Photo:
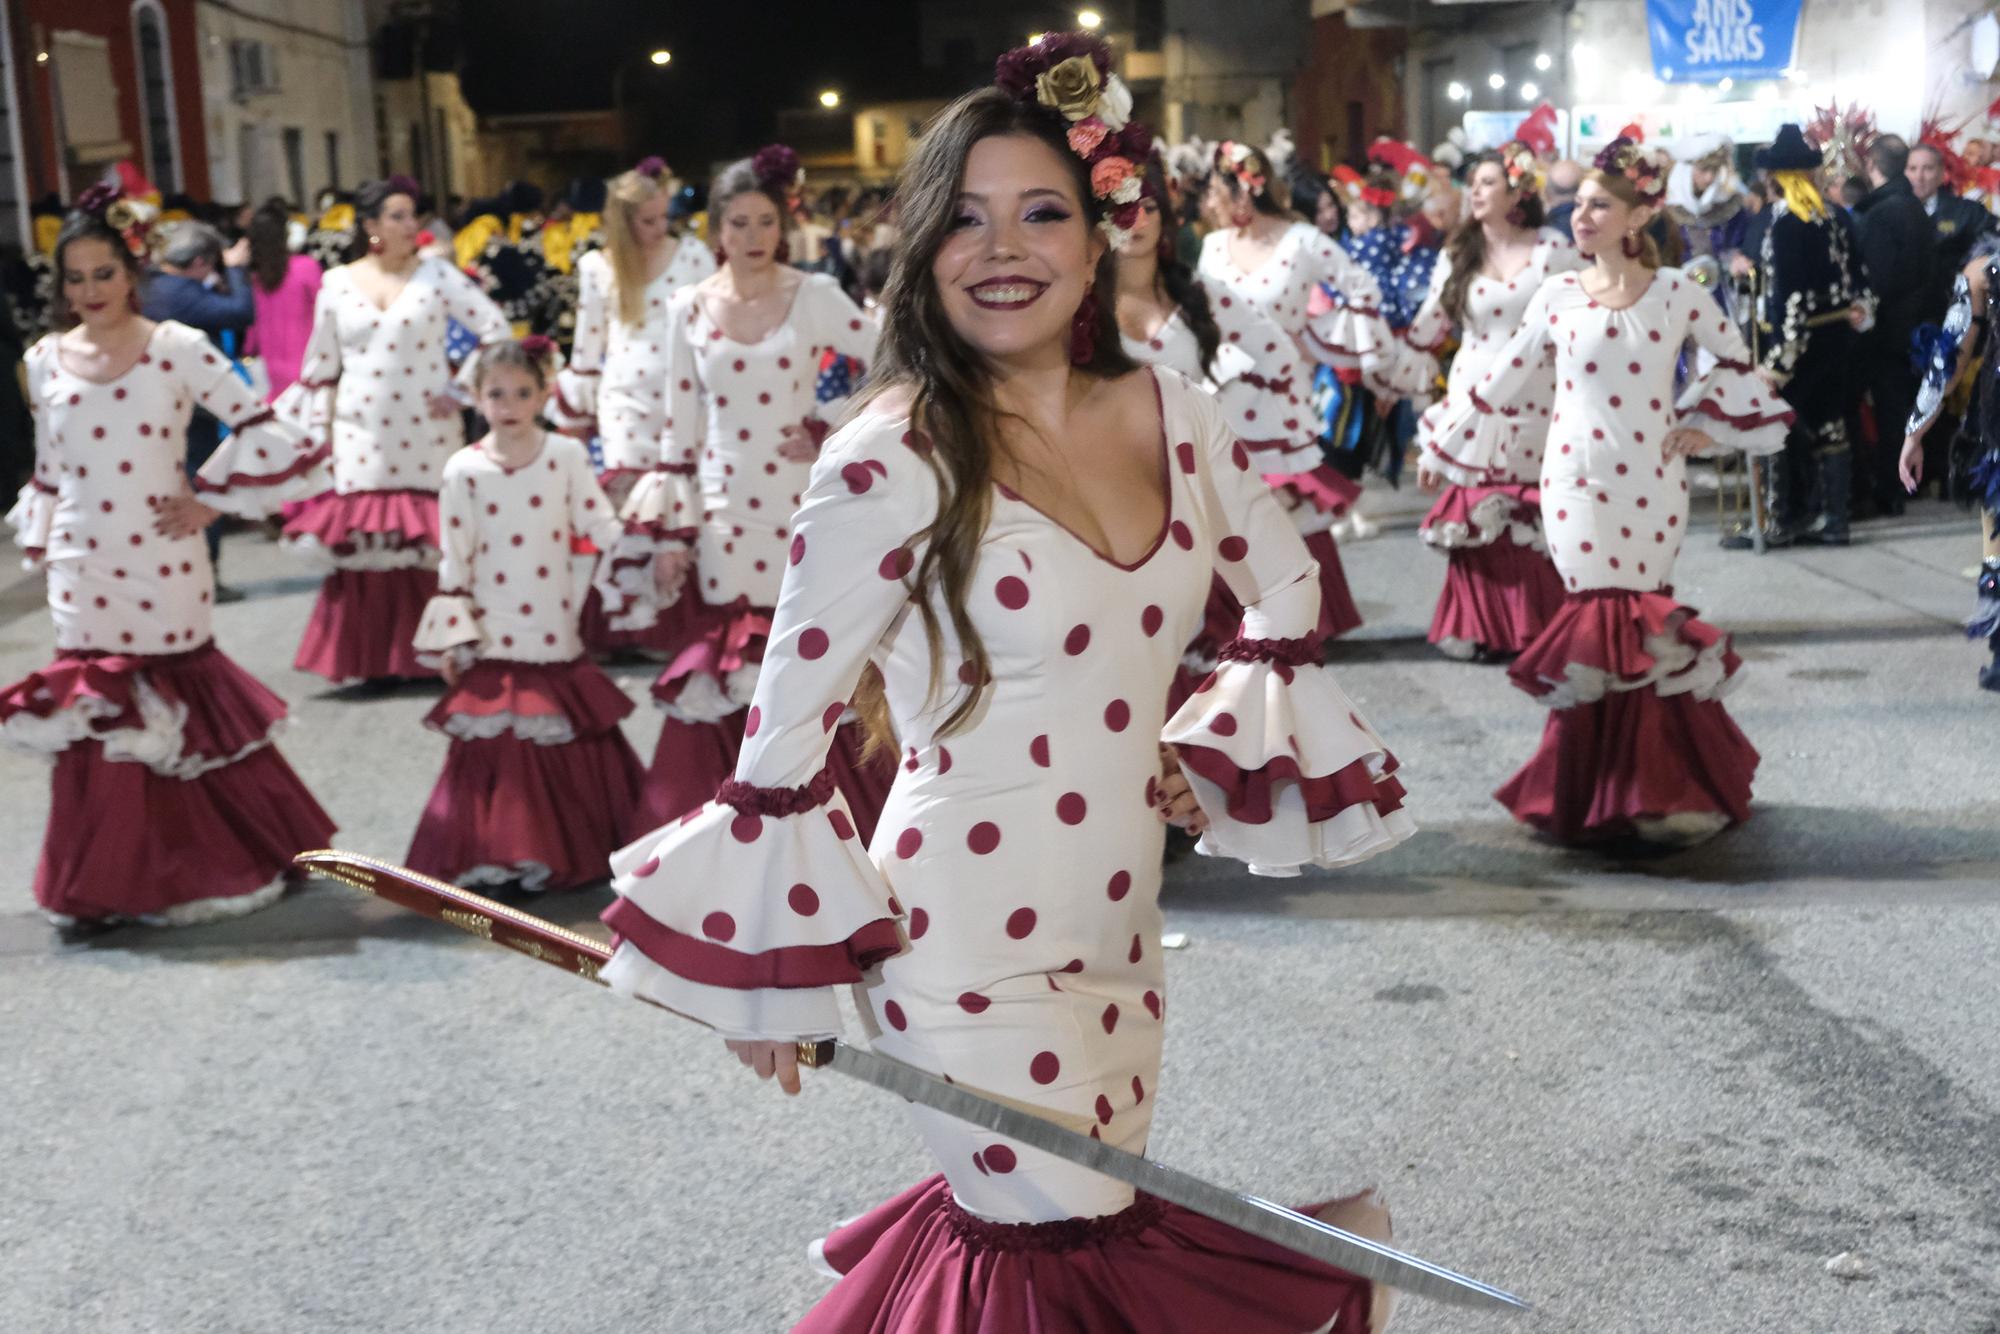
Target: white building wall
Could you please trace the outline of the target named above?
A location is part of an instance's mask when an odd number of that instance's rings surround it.
[[[1234,138],[1261,145],[1290,120],[1288,89],[1309,55],[1312,29],[1309,6],[1292,0],[1231,0],[1226,5],[1207,0],[1166,0],[1162,66],[1163,135],[1173,142],[1195,135],[1207,139]]]
[[[300,206],[328,187],[351,188],[374,173],[377,152],[367,28],[361,0],[235,0],[227,10],[211,4],[198,5],[204,112],[213,195],[219,201],[255,203],[278,194]],[[232,64],[232,43],[260,42],[275,68],[275,91],[242,90]],[[296,136],[298,173],[295,181],[287,131]]]

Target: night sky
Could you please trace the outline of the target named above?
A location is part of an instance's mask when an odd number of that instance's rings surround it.
[[[628,96],[646,106],[652,147],[674,161],[692,162],[736,155],[771,139],[776,108],[813,106],[821,88],[837,87],[849,98],[922,93],[914,3],[856,0],[811,4],[707,0],[698,4],[595,0],[463,0],[463,86],[468,99],[481,114],[610,108],[614,70],[625,61]],[[646,56],[661,45],[673,52],[673,64],[660,70]]]

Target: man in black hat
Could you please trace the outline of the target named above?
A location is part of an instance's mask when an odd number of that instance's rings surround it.
[[[1784,124],[1774,142],[1756,154],[1756,166],[1768,174],[1774,196],[1760,248],[1755,350],[1760,366],[1796,415],[1783,453],[1766,463],[1766,545],[1783,547],[1795,541],[1846,545],[1852,458],[1847,432],[1848,380],[1858,331],[1871,323],[1875,306],[1854,225],[1844,211],[1825,202],[1817,185],[1823,155],[1805,142],[1799,125]],[[1747,533],[1724,541],[1732,549],[1750,548],[1752,540]]]

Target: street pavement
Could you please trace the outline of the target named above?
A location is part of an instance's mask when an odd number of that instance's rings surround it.
[[[1736,636],[1750,673],[1729,708],[1763,754],[1753,821],[1698,850],[1628,862],[1549,846],[1516,827],[1489,794],[1533,749],[1545,715],[1495,669],[1442,661],[1421,639],[1444,567],[1414,536],[1421,499],[1371,485],[1384,533],[1343,553],[1368,625],[1333,651],[1342,681],[1399,754],[1421,833],[1391,854],[1343,873],[1270,881],[1197,857],[1170,867],[1166,892],[1173,1010],[1153,1153],[1219,1182],[1298,1203],[1379,1184],[1407,1248],[1523,1294],[1538,1308],[1513,1328],[1570,1334],[1731,1331],[1735,1334],[2000,1334],[2000,1042],[1994,1024],[2000,921],[2000,698],[1974,688],[1979,653],[1955,629],[1969,605],[1976,527],[1942,504],[1861,529],[1849,550],[1727,556],[1704,510],[1679,568],[1679,596]],[[176,933],[134,930],[64,949],[34,912],[28,885],[47,805],[45,767],[10,753],[0,763],[0,1070],[0,1330],[25,1334],[784,1330],[824,1287],[803,1260],[810,1239],[932,1170],[892,1101],[827,1074],[790,1102],[739,1069],[703,1031],[329,884],[312,884],[256,918]],[[251,595],[216,614],[220,644],[295,705],[285,751],[342,825],[341,847],[398,858],[445,752],[422,690],[360,701],[289,670],[314,585],[259,535],[230,538],[224,575]],[[38,578],[0,589],[0,679],[39,667],[52,644]],[[1501,1329],[1509,1321],[1406,1300],[1396,1334]],[[593,890],[542,905],[551,917],[588,926],[607,895]],[[658,723],[645,707],[630,730],[648,752]],[[1830,1276],[1826,1261],[1857,1255],[1865,1278]],[[643,702],[648,674],[629,668],[618,679]]]

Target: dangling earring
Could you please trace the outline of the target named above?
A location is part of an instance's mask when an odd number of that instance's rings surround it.
[[[1069,344],[1069,359],[1074,366],[1087,366],[1094,361],[1100,311],[1094,287],[1089,287],[1080,303],[1072,323]]]
[[[1637,233],[1629,232],[1621,239],[1621,251],[1628,258],[1637,259],[1643,254],[1643,247],[1637,237]]]
[[[788,238],[780,240],[775,252],[776,261],[781,264],[788,264],[791,260],[791,250]]]
[[[1518,203],[1506,213],[1506,218],[1510,225],[1518,228],[1525,226],[1525,211],[1524,206]]]
[[[384,244],[380,235],[370,235],[368,245],[370,253],[380,254],[384,248]]]

